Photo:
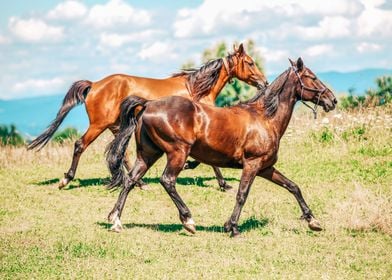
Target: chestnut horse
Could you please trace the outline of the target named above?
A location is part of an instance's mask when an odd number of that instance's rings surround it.
[[[45,131],[28,145],[28,149],[43,148],[48,142],[70,110],[78,104],[85,103],[86,109],[90,123],[89,128],[81,138],[75,142],[73,157],[71,167],[59,184],[59,189],[63,188],[74,178],[80,157],[89,145],[108,127],[115,136],[118,132],[120,108],[120,104],[125,97],[132,95],[150,99],[156,99],[174,94],[213,105],[221,90],[230,79],[235,77],[247,83],[257,87],[264,87],[267,83],[265,76],[259,70],[251,57],[247,55],[241,43],[238,49],[234,48],[234,53],[222,59],[217,59],[207,63],[199,69],[186,70],[165,79],[155,79],[123,75],[113,75],[96,82],[92,82],[85,80],[75,82],[66,95],[62,105],[55,119]],[[218,169],[214,168],[221,189],[229,188]],[[124,163],[128,170],[130,166],[126,159]]]
[[[298,100],[310,101],[323,107],[326,112],[335,108],[336,99],[332,92],[321,82],[309,68],[305,67],[301,58],[294,62],[290,61],[292,66],[279,76],[265,91],[261,91],[249,101],[232,107],[220,108],[191,101],[182,97],[170,97],[154,101],[148,101],[139,97],[128,97],[121,105],[121,123],[120,132],[108,147],[107,161],[112,177],[109,188],[123,186],[117,202],[107,218],[113,223],[112,230],[118,232],[122,229],[120,218],[128,194],[135,184],[157,160],[165,153],[167,157],[167,164],[160,181],[178,209],[181,222],[186,230],[195,234],[196,228],[189,209],[176,191],[175,182],[189,155],[202,163],[221,167],[238,168],[243,169],[233,213],[224,225],[224,230],[234,236],[239,236],[238,221],[249,192],[250,187],[256,176],[260,176],[285,188],[295,196],[302,211],[302,215],[312,230],[322,230],[320,224],[315,218],[305,201],[298,186],[287,178],[275,168],[280,141],[289,123],[295,104]],[[137,157],[133,170],[127,176],[121,167],[124,159],[124,155],[130,136],[136,129]]]

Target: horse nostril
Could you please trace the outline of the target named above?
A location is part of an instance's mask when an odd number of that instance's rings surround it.
[[[333,101],[335,105],[336,104],[338,103],[338,102],[336,98],[335,97]]]

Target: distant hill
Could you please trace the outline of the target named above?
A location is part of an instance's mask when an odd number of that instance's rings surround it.
[[[36,136],[40,134],[50,123],[55,117],[61,104],[65,94],[63,95],[48,96],[11,100],[0,100],[0,124],[15,124],[19,132],[20,132],[27,137]],[[88,124],[88,117],[84,106],[77,106],[71,111],[65,119],[60,129],[69,126],[74,127],[81,131],[87,128]]]
[[[348,93],[348,89],[352,88],[355,89],[355,93],[358,95],[362,95],[367,89],[376,87],[375,82],[376,78],[385,75],[392,75],[392,69],[365,69],[359,71],[349,72],[345,72],[345,73],[333,71],[320,73],[317,73],[317,75],[324,83],[332,88],[336,94],[340,94],[344,92]],[[267,78],[271,81],[278,75],[272,75]]]
[[[64,93],[60,95],[47,96],[12,100],[0,100],[0,124],[15,124],[18,130],[28,137],[36,136],[42,132],[50,123],[55,117],[65,94],[66,89],[64,89]],[[385,75],[392,75],[392,70],[382,69],[366,69],[364,70],[344,73],[336,72],[330,72],[318,73],[318,77],[334,90],[336,94],[347,92],[349,88],[354,88],[357,94],[363,94],[366,89],[375,87],[375,79],[380,76]],[[77,106],[68,115],[60,128],[72,126],[83,132],[88,127],[88,118],[84,106]],[[271,75],[268,77],[271,82],[277,75]]]

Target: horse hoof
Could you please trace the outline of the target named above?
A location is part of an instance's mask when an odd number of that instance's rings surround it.
[[[150,189],[150,187],[146,184],[140,184],[139,186],[140,190],[145,191],[151,190]]]
[[[226,222],[225,222],[224,226],[224,230],[225,232],[229,232],[232,231],[232,226],[230,222],[228,221]]]
[[[238,230],[236,231],[233,230],[231,233],[230,237],[233,238],[240,238],[241,236],[240,232]]]
[[[194,220],[192,218],[188,218],[187,221],[183,222],[183,225],[184,229],[193,234],[197,233],[196,232],[196,229]]]
[[[60,182],[59,187],[58,185],[59,190],[63,189],[69,182],[69,179],[65,178],[63,178]]]
[[[314,231],[320,231],[324,228],[322,228],[320,222],[316,219],[312,217],[308,224],[309,228]]]
[[[233,189],[233,187],[226,183],[224,184],[221,186],[220,185],[220,190],[223,192],[232,191]]]
[[[122,229],[122,227],[118,225],[113,225],[110,229],[110,231],[118,233],[120,233]]]

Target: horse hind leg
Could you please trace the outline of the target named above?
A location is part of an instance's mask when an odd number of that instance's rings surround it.
[[[131,165],[129,158],[129,154],[127,150],[125,153],[124,160],[124,164],[123,162],[125,169],[129,172],[131,172],[132,168],[132,163]],[[136,182],[136,186],[137,186],[142,190],[148,190],[148,185],[141,179]],[[119,131],[119,126],[114,126],[109,128],[112,133],[114,136],[115,138]]]
[[[161,156],[162,152],[157,150],[154,154],[143,154],[139,152],[136,160],[130,173],[128,178],[128,182],[124,185],[120,193],[117,201],[108,216],[108,221],[113,224],[110,230],[119,233],[122,229],[122,224],[120,219],[124,208],[127,197],[130,191],[134,188],[137,183],[144,175],[149,169]]]
[[[67,186],[70,181],[75,177],[76,170],[78,166],[79,161],[82,154],[91,143],[106,129],[99,127],[90,125],[90,126],[86,132],[81,138],[76,141],[74,147],[74,151],[71,166],[67,173],[64,173],[64,177],[60,182],[59,186],[58,186],[60,190]]]
[[[219,186],[221,191],[225,192],[233,189],[233,187],[228,184],[223,177],[223,176],[219,168],[214,166],[212,166],[213,169],[216,177],[218,181]]]

